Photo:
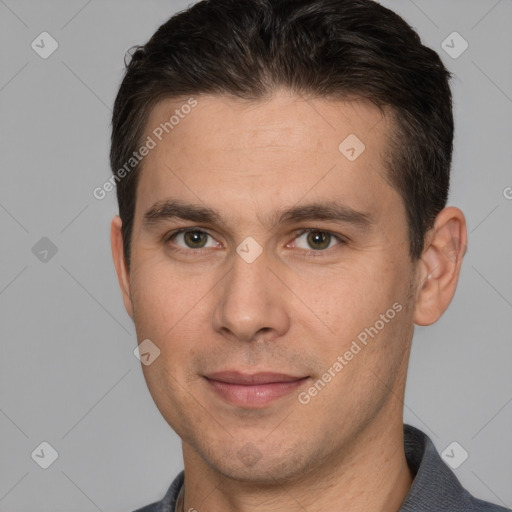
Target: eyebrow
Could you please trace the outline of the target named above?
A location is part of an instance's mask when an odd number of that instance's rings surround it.
[[[156,203],[145,212],[143,220],[143,224],[149,226],[157,224],[167,220],[181,219],[199,223],[217,224],[222,222],[221,217],[216,211],[210,208],[174,200],[164,200]]]
[[[375,222],[372,216],[367,212],[358,211],[350,207],[331,201],[321,202],[315,202],[276,211],[266,220],[270,230],[277,224],[283,224],[310,221],[330,221],[340,223],[351,224],[363,229],[369,229]],[[156,203],[145,212],[143,219],[143,224],[148,227],[167,221],[178,219],[187,220],[193,222],[213,225],[225,224],[219,212],[209,207],[184,202],[177,200],[164,200]]]
[[[348,224],[352,224],[358,227],[366,229],[370,228],[374,221],[370,213],[358,211],[350,207],[334,202],[327,201],[320,203],[310,203],[305,205],[292,207],[292,208],[282,211],[278,217],[277,223],[282,224],[309,221],[329,221]]]

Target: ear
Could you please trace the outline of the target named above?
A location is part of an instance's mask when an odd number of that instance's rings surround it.
[[[414,322],[418,325],[426,326],[435,323],[447,309],[454,295],[458,281],[463,258],[467,248],[467,234],[465,217],[460,209],[453,207],[447,207],[439,213],[432,228],[425,237],[425,246],[418,267],[418,284],[414,316]]]
[[[119,216],[115,216],[112,221],[111,226],[111,246],[113,258],[125,308],[129,316],[133,319],[133,306],[130,293],[130,278],[129,271],[126,264],[123,247],[123,238],[121,230],[122,225],[122,221]]]

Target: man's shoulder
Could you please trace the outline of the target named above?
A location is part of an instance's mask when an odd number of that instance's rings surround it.
[[[401,507],[399,512],[438,512],[442,511],[457,512],[510,512],[510,509],[479,499],[474,496],[462,486],[455,474],[440,456],[431,439],[423,432],[417,428],[409,425],[404,425],[404,445],[407,461],[414,476],[412,485]]]
[[[161,501],[157,502],[155,502],[138,509],[135,511],[133,512],[159,512],[158,507],[161,503]]]
[[[498,505],[478,499],[468,494],[466,502],[464,505],[465,509],[465,512],[512,512],[511,509],[507,509]],[[162,499],[161,501],[150,504],[142,508],[138,509],[133,512],[173,512],[173,508],[165,508],[166,506]]]
[[[463,510],[469,512],[511,512],[511,509],[486,501],[477,498],[470,493],[466,490],[464,490],[464,499],[462,503]]]
[[[512,509],[509,509],[492,503],[475,498],[472,495],[472,505],[471,512],[511,512]]]
[[[168,489],[165,495],[162,500],[150,504],[136,510],[133,512],[174,512],[176,501],[179,493],[184,481],[184,471],[181,471],[176,477]]]

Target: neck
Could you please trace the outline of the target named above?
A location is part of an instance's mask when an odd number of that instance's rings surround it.
[[[413,478],[406,461],[403,442],[403,419],[395,410],[394,423],[386,413],[383,422],[376,421],[362,430],[352,442],[349,450],[345,450],[342,455],[334,452],[330,458],[293,481],[281,482],[266,486],[245,481],[236,480],[221,474],[206,464],[190,445],[183,443],[186,481],[183,510],[202,512],[268,512],[277,510],[295,512],[299,509],[317,512],[333,509],[355,512],[397,512],[410,488]]]

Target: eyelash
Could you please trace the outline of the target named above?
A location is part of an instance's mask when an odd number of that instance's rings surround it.
[[[297,231],[294,235],[293,241],[306,233],[313,232],[319,232],[327,234],[337,240],[338,244],[328,249],[318,250],[311,249],[309,250],[302,249],[303,253],[303,257],[307,258],[316,257],[324,257],[326,252],[328,253],[333,249],[339,245],[346,245],[349,241],[343,236],[328,230],[316,228],[308,228]],[[203,233],[213,238],[214,238],[211,234],[204,230],[199,228],[192,227],[190,228],[181,228],[168,233],[164,237],[165,242],[171,242],[173,238],[182,233],[191,232],[196,232]],[[177,246],[172,249],[175,252],[191,257],[200,256],[212,248],[201,249],[184,248]]]

